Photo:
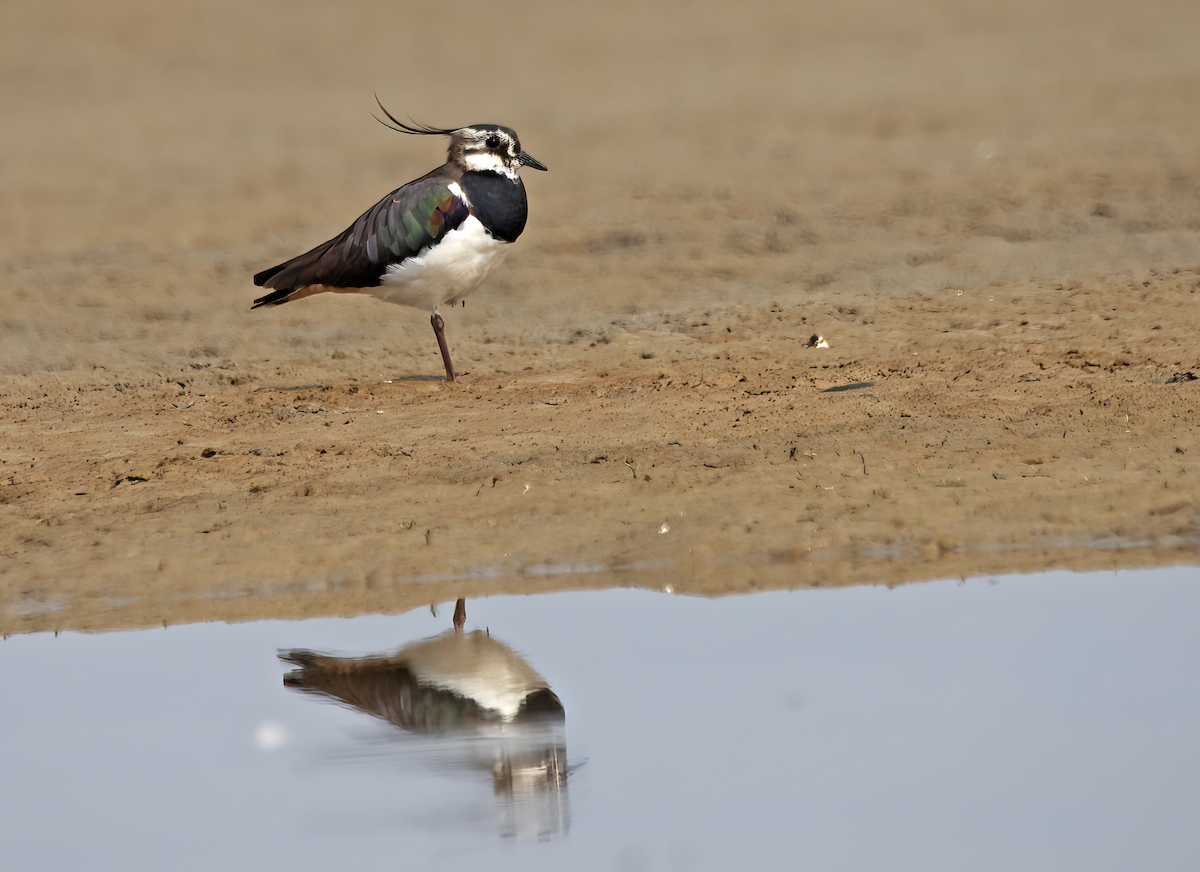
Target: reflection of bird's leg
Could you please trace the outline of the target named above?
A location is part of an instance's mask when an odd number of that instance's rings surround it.
[[[466,619],[466,612],[465,599],[460,598],[456,602],[455,610],[453,618],[454,627],[456,631],[463,631]]]
[[[444,334],[444,322],[439,313],[435,310],[431,317],[431,323],[436,337],[446,370],[446,380],[449,382],[456,382],[455,373],[447,341]]]

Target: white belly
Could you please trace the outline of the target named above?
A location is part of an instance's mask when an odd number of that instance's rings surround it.
[[[455,304],[475,290],[507,256],[509,244],[491,236],[474,216],[469,216],[459,227],[446,234],[440,242],[420,255],[388,267],[380,286],[362,290],[384,301],[433,311],[443,303]]]

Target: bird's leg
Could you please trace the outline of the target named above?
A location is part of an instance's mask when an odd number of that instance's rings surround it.
[[[460,598],[456,602],[455,610],[453,618],[454,627],[456,631],[462,631],[465,625],[466,617],[466,612],[465,599]]]
[[[435,310],[431,316],[431,324],[435,333],[446,371],[446,381],[451,382],[456,382],[454,369],[450,354],[449,348],[444,333],[444,322],[440,314]]]

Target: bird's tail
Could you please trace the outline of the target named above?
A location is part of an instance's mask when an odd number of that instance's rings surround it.
[[[257,308],[265,306],[279,305],[288,301],[296,288],[275,289],[270,293],[255,300],[251,308]],[[263,287],[272,278],[280,272],[286,265],[286,263],[269,268],[258,273],[253,278],[254,284],[259,287]]]
[[[251,308],[254,309],[265,306],[270,306],[279,305],[289,301],[296,294],[298,289],[289,288],[275,290],[262,297],[256,299],[253,303]],[[256,275],[256,284],[260,284],[257,279]]]

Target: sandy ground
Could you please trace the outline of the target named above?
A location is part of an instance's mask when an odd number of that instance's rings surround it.
[[[1200,114],[1195,110],[1200,9],[1194,2],[910,2],[538,5],[354,3],[83,3],[8,2],[0,14],[0,628],[5,633],[402,610],[487,593],[624,585],[706,594],[1026,571],[1196,562],[1200,557],[1196,422],[1200,380]],[[385,192],[441,163],[441,141],[398,137],[370,120],[374,90],[394,112],[440,126],[489,121],[513,126],[550,173],[526,173],[531,221],[500,274],[445,319],[463,383],[446,386],[426,314],[333,294],[251,314],[251,274],[334,235]]]

